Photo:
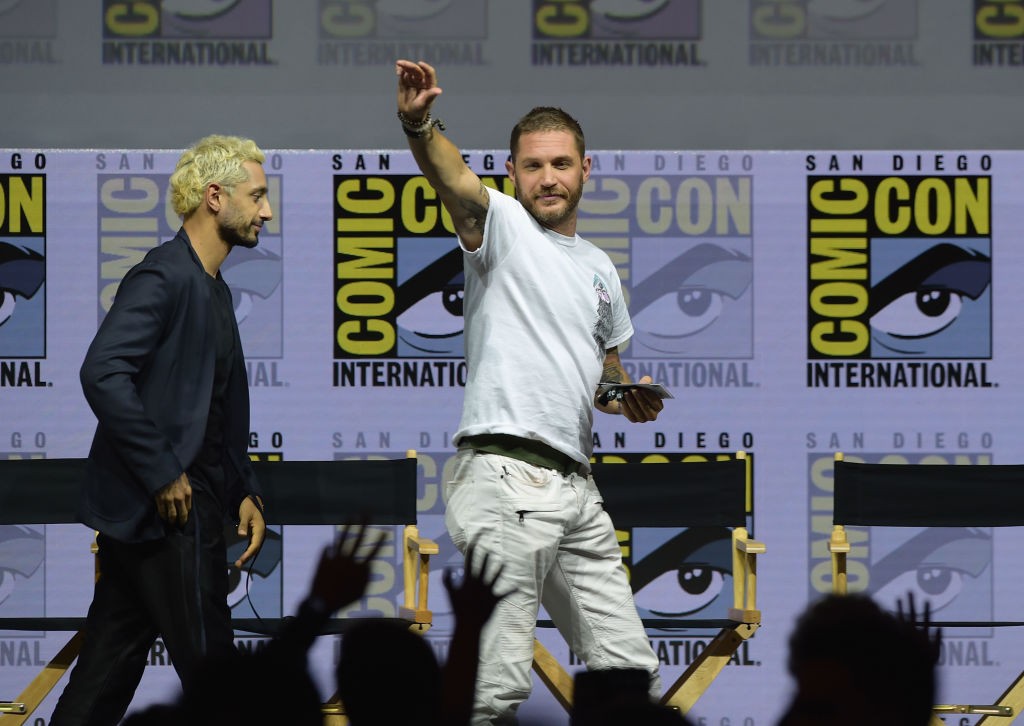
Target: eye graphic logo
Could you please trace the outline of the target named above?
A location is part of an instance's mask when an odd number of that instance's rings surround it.
[[[38,614],[43,592],[43,567],[45,556],[45,537],[42,532],[28,527],[15,525],[0,526],[0,613],[10,617]]]
[[[461,358],[464,354],[463,306],[464,300],[463,260],[461,250],[448,239],[399,240],[397,271],[397,352],[400,357],[432,357]]]
[[[751,16],[751,40],[767,41],[806,40],[911,40],[917,38],[917,0],[810,0],[806,3],[781,3],[774,0],[752,0],[750,8]]]
[[[961,527],[892,527],[846,526],[851,549],[848,558],[848,586],[851,592],[865,592],[886,608],[896,611],[899,601],[912,594],[916,602],[929,602],[933,619],[947,621],[989,620],[994,612],[993,529]],[[831,567],[825,543],[831,533],[832,455],[817,454],[808,457],[811,528],[811,598],[831,589]],[[871,463],[929,463],[937,466],[958,464],[981,465],[992,462],[988,454],[959,454],[955,457],[939,454],[858,453],[855,460]],[[950,628],[945,631],[952,635],[970,633]]]
[[[875,12],[885,5],[888,0],[811,0],[806,7],[810,15],[832,20],[857,20],[868,16]]]
[[[106,314],[124,274],[142,259],[149,250],[174,237],[181,223],[169,203],[169,174],[97,174],[98,224],[100,255],[98,286],[100,291],[99,320]],[[283,305],[282,174],[267,174],[268,197],[275,216],[264,224],[257,247],[250,249],[235,245],[221,267],[221,272],[231,291],[234,311],[246,358],[281,358],[283,354]]]
[[[280,239],[272,240],[261,238],[259,247],[253,248],[235,247],[220,270],[231,290],[235,315],[244,344],[246,356],[252,358],[278,358],[282,356],[282,298],[283,260],[280,254]]]
[[[150,0],[127,3],[116,0],[103,0],[103,38],[108,39],[141,40],[150,39],[270,39],[272,35],[272,0]]]
[[[701,3],[697,0],[593,0],[589,4],[578,0],[555,2],[548,0],[533,0],[534,20],[533,36],[535,40],[609,40],[613,39],[662,40],[698,40],[701,36]]]
[[[485,39],[487,34],[487,3],[472,0],[319,0],[320,37],[325,40],[329,39],[355,41],[378,39],[458,39],[462,41]]]
[[[643,358],[750,358],[753,353],[753,307],[751,290],[753,277],[752,241],[748,239],[717,239],[713,241],[634,240],[633,273],[638,282],[631,288],[630,307],[635,333],[631,343],[631,356]]]
[[[871,244],[871,286],[867,313],[871,332],[871,357],[983,358],[991,355],[991,271],[990,242],[980,240],[968,246],[930,240],[901,240],[899,244]]]
[[[163,11],[177,15],[184,18],[209,18],[219,16],[238,4],[239,0],[163,0],[161,6]]]
[[[965,620],[982,610],[991,612],[992,554],[993,544],[991,530],[964,528],[927,528],[910,536],[887,533],[885,528],[874,528],[870,534],[871,549],[879,553],[870,563],[870,584],[866,592],[879,602],[895,610],[898,601],[913,592],[916,602],[930,602],[933,618],[944,620]]]
[[[26,240],[23,246],[0,241],[0,357],[42,357],[44,353],[45,337],[44,333],[45,313],[45,257],[41,252],[26,245],[34,243]],[[41,239],[37,244],[42,249]]]
[[[809,210],[808,219],[809,250],[808,358],[887,359],[990,359],[992,348],[992,302],[991,177],[902,177],[808,177]]]
[[[680,619],[680,627],[686,627],[685,620],[699,617],[703,613],[722,614],[732,602],[732,549],[731,532],[726,528],[694,527],[678,531],[658,529],[633,529],[631,542],[634,558],[630,570],[630,581],[641,618]]]
[[[55,0],[0,0],[0,37],[22,39],[57,38],[57,9]]]
[[[42,174],[0,174],[0,358],[41,358],[45,357],[46,273],[46,176]]]

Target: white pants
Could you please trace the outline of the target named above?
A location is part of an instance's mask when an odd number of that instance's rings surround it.
[[[499,604],[483,633],[473,723],[500,723],[512,721],[518,707],[530,694],[533,641],[540,601],[572,649],[590,669],[641,668],[651,673],[651,697],[661,696],[658,663],[636,610],[612,523],[604,508],[592,476],[566,475],[504,456],[463,449],[456,455],[451,479],[445,483],[446,525],[452,541],[462,553],[469,542],[490,554],[491,562],[504,566],[498,591],[516,590]]]

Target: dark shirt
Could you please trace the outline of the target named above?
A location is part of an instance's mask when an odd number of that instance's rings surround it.
[[[231,365],[237,343],[235,338],[237,329],[233,321],[234,313],[230,289],[218,274],[217,278],[207,276],[211,297],[209,343],[214,347],[215,355],[214,377],[207,425],[200,451],[187,472],[192,486],[206,491],[213,495],[223,508],[227,507],[226,477],[224,469],[225,457],[225,418],[227,407],[227,392],[231,374]]]

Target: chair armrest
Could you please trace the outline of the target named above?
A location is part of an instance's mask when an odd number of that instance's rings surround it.
[[[846,532],[845,527],[841,525],[834,525],[828,544],[829,552],[835,554],[850,553],[851,547]]]
[[[766,551],[766,545],[760,541],[744,539],[736,539],[736,545],[737,549],[748,554],[764,554]]]
[[[435,555],[439,553],[439,547],[437,543],[431,539],[417,536],[409,536],[406,541],[409,548],[414,551],[422,555]]]

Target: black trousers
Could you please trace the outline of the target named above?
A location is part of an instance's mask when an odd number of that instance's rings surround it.
[[[219,657],[230,655],[235,647],[227,603],[228,585],[223,509],[209,493],[194,488],[192,509],[186,526],[180,530],[169,527],[164,539],[143,543],[124,543],[99,535],[100,574],[89,610],[81,653],[50,721],[50,726],[115,726],[126,713],[144,671],[150,650],[157,636],[161,636],[185,690],[204,656]]]

